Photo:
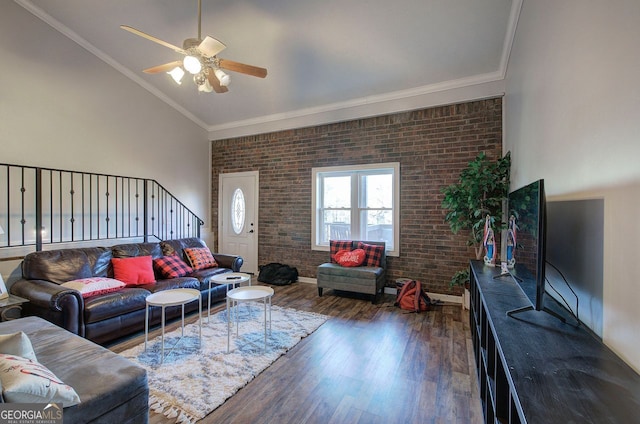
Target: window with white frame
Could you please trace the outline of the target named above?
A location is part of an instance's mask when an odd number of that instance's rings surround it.
[[[312,168],[312,179],[314,183],[312,194],[312,249],[317,250],[329,250],[329,240],[352,240],[385,241],[388,256],[399,256],[399,183],[400,177],[399,162],[378,164],[316,168]]]

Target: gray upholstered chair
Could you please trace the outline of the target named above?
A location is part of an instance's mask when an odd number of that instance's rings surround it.
[[[380,267],[372,266],[344,267],[336,263],[330,262],[324,263],[318,266],[317,273],[317,283],[319,296],[323,295],[323,288],[367,294],[372,295],[372,303],[376,302],[378,293],[382,291],[386,282],[386,254],[383,254],[380,259]],[[385,246],[385,242],[362,241],[363,243],[371,245]],[[359,241],[352,241],[352,249],[357,248]]]

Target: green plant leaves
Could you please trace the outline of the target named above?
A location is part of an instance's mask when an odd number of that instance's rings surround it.
[[[507,198],[509,189],[511,160],[509,151],[501,158],[495,161],[489,160],[483,151],[461,172],[458,182],[441,189],[444,196],[441,207],[446,210],[445,220],[449,225],[454,234],[465,230],[469,232],[469,243],[475,247],[477,252],[481,252],[481,242],[483,235],[484,223],[486,215],[490,215],[494,227],[496,217],[502,217],[503,201]],[[499,228],[505,227],[506,223],[500,222]]]

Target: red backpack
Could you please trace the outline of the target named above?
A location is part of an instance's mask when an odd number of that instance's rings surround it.
[[[426,311],[430,309],[431,299],[421,290],[421,282],[413,280],[404,284],[397,295],[395,305],[401,307],[399,308],[415,312]]]

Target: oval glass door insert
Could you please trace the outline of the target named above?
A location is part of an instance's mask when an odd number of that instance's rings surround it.
[[[233,230],[235,234],[239,235],[242,231],[244,227],[245,223],[245,200],[243,192],[240,188],[236,188],[233,194],[231,204],[231,221]]]

